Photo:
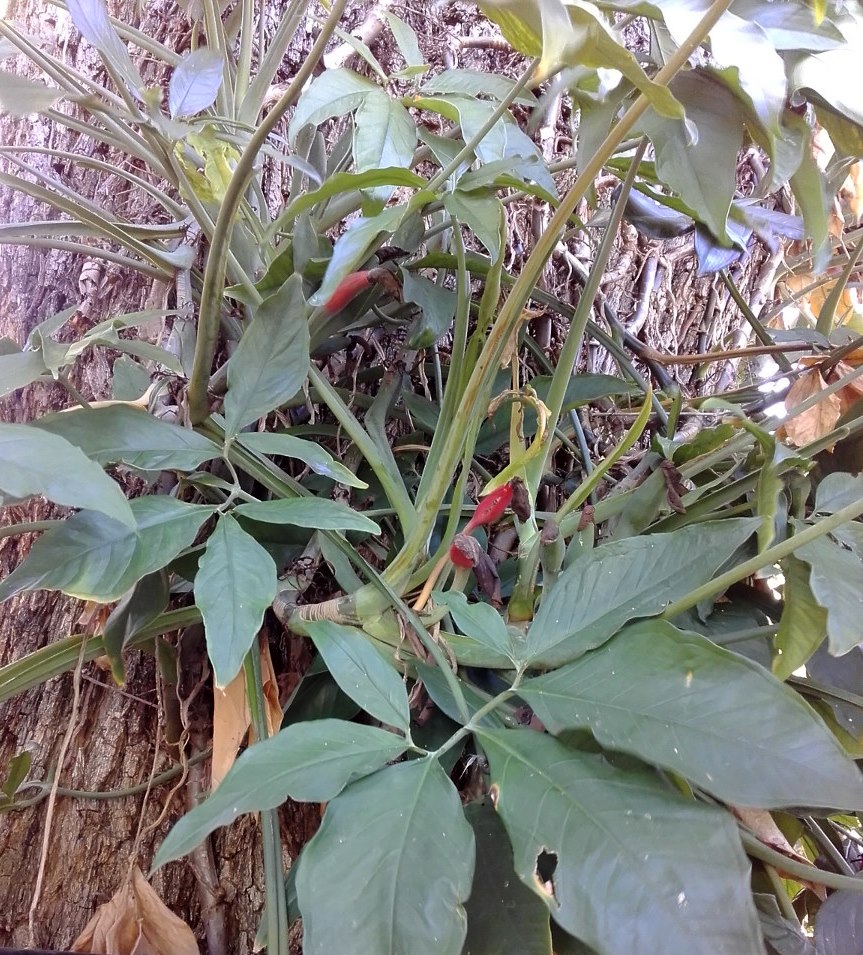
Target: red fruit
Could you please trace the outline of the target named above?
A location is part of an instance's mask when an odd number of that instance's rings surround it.
[[[333,315],[345,308],[354,298],[376,281],[369,271],[360,271],[348,275],[341,281],[323,307],[326,312]]]
[[[479,542],[463,533],[455,535],[449,549],[449,556],[451,561],[455,566],[463,568],[474,568],[484,553]]]
[[[464,534],[469,534],[477,527],[493,523],[501,517],[512,500],[514,491],[514,480],[505,484],[482,499],[479,503],[476,510],[464,530]]]

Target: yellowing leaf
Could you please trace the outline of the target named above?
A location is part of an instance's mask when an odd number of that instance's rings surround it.
[[[233,146],[217,137],[211,126],[205,126],[200,132],[187,135],[185,140],[178,142],[175,147],[175,154],[186,175],[195,194],[200,200],[217,202],[223,199],[233,173],[234,166],[239,158],[239,153]],[[194,153],[198,154],[203,163],[203,168],[194,158]]]
[[[841,401],[837,394],[827,394],[806,410],[786,420],[780,430],[789,442],[799,447],[816,440],[833,430],[841,413]],[[807,399],[822,392],[827,386],[818,368],[810,368],[801,375],[788,392],[785,402],[785,406],[789,413],[793,413],[795,407]]]
[[[71,950],[75,952],[90,952],[102,955],[198,955],[199,951],[194,935],[188,925],[167,908],[136,865],[130,877],[108,902],[101,905],[73,944]]]

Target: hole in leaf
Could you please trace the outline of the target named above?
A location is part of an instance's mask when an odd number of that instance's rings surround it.
[[[499,788],[497,784],[492,784],[489,790],[489,797],[492,805],[496,810],[498,805],[499,793]]]
[[[558,862],[557,854],[542,849],[537,856],[535,865],[534,878],[538,889],[544,895],[557,903],[556,892],[553,878]]]

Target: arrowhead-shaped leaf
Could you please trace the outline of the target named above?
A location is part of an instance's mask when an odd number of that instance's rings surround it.
[[[231,515],[222,515],[200,561],[194,585],[196,603],[203,617],[209,658],[212,664],[217,686],[223,688],[237,675],[261,625],[265,611],[271,604],[277,590],[277,571],[272,557],[254,538],[243,530]]]
[[[664,621],[646,621],[630,626],[612,640],[568,666],[524,683],[520,691],[550,732],[589,728],[603,746],[633,754],[647,762],[678,772],[721,799],[743,806],[766,808],[797,805],[854,809],[863,808],[863,777],[825,726],[799,695],[756,664],[719,647],[700,635],[680,632]]]
[[[83,408],[61,413],[47,415],[34,422],[34,427],[61,436],[82,450],[87,456],[102,466],[119,462],[144,470],[175,469],[189,471],[196,469],[203,462],[219,456],[221,452],[219,447],[209,439],[187,428],[157,419],[142,409],[124,405],[115,405],[99,408]]]
[[[46,533],[35,543],[25,561],[0,584],[0,600],[5,600],[23,590],[34,589],[60,590],[73,596],[100,602],[112,602],[120,599],[139,579],[165,566],[193,542],[201,525],[215,510],[210,506],[184,503],[163,495],[152,495],[129,501],[137,529],[131,530],[118,522],[92,511],[82,511]]]
[[[668,603],[685,595],[711,578],[719,567],[757,530],[759,520],[742,518],[691,526],[671,533],[646,535],[602,545],[574,561],[560,577],[550,595],[544,598],[528,633],[525,651],[527,659],[539,666],[550,667],[565,663],[602,644],[630,620],[659,614]]]
[[[407,732],[410,724],[410,712],[407,694],[403,680],[395,669],[371,644],[362,630],[328,621],[315,621],[307,624],[306,629],[339,687],[373,717]]]
[[[758,922],[750,894],[748,862],[740,846],[733,818],[726,812],[684,799],[649,772],[616,769],[603,756],[572,750],[547,735],[524,729],[477,732],[490,761],[494,800],[512,841],[516,870],[521,880],[544,898],[556,921],[567,931],[588,943],[601,955],[631,955],[635,952],[668,955],[763,955]],[[537,875],[538,861],[553,866],[550,889]]]
[[[308,309],[303,295],[301,275],[295,274],[282,287],[259,306],[249,327],[228,364],[228,388],[224,404],[227,433],[233,435],[244,425],[250,423],[291,398],[302,388],[309,366],[309,333],[307,321]]]
[[[0,494],[5,494],[14,499],[20,499],[35,495],[41,495],[57,504],[95,510],[129,527],[135,527],[135,522],[129,504],[119,486],[79,449],[61,437],[28,426],[13,424],[0,424]]]
[[[460,955],[466,928],[464,903],[470,891],[474,865],[474,842],[472,830],[465,820],[458,793],[436,760],[428,758],[393,765],[351,785],[329,804],[319,831],[303,850],[297,880],[297,894],[304,925],[304,955],[330,955],[337,952],[373,953],[377,955],[405,955],[409,953]]]
[[[289,797],[297,801],[322,802],[332,799],[352,780],[373,772],[401,754],[407,746],[404,739],[378,728],[329,719],[305,722],[293,725],[266,740],[257,742],[239,756],[215,792],[205,801],[181,818],[168,835],[156,855],[153,865],[155,869],[186,854],[218,827],[230,824],[241,814],[275,808]]]

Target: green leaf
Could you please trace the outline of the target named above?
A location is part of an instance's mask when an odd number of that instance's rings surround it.
[[[133,94],[141,101],[144,87],[143,81],[129,54],[128,50],[111,23],[104,0],[67,0],[66,7],[75,25],[84,37],[96,47],[105,62],[117,72]]]
[[[528,634],[525,652],[535,666],[550,667],[567,662],[602,644],[628,621],[661,613],[665,606],[709,580],[720,566],[754,533],[759,522],[755,519],[735,518],[690,526],[668,534],[652,534],[605,544],[579,557],[562,573],[550,595],[544,597]]]
[[[652,772],[616,769],[601,756],[570,749],[551,737],[525,729],[499,731],[481,730],[476,732],[489,758],[493,785],[492,797],[513,843],[515,867],[520,879],[544,899],[559,925],[604,955],[631,955],[635,952],[668,955],[714,955],[721,951],[742,955],[764,955],[758,924],[749,889],[749,866],[738,840],[736,826],[728,812],[685,800],[662,784]],[[539,858],[554,864],[551,893],[536,875]]]
[[[397,45],[408,67],[419,67],[425,65],[425,60],[420,50],[416,33],[406,22],[389,12],[384,12],[384,16],[391,30]]]
[[[382,90],[377,90],[368,94],[356,111],[353,149],[354,159],[358,172],[387,167],[410,167],[417,142],[416,125],[405,107]],[[373,190],[373,196],[384,204],[395,191],[391,185]]]
[[[42,83],[4,71],[0,71],[0,112],[4,112],[16,117],[25,117],[34,113],[45,112],[65,95],[62,90],[49,87]]]
[[[0,423],[0,492],[15,500],[39,494],[57,504],[99,511],[129,528],[134,527],[135,523],[129,504],[119,486],[79,449],[61,437],[28,426]]]
[[[306,124],[317,125],[336,116],[341,116],[357,108],[369,93],[381,89],[376,84],[347,69],[340,68],[327,70],[314,79],[300,97],[289,126],[289,141],[293,147],[300,131]]]
[[[483,196],[457,190],[444,196],[444,207],[449,214],[463,224],[468,226],[488,251],[494,261],[500,256],[500,218],[502,214],[502,207],[499,199],[493,196]]]
[[[784,606],[774,644],[777,653],[772,662],[772,672],[779,680],[785,680],[809,659],[824,639],[827,631],[827,611],[815,600],[809,583],[810,573],[809,565],[792,555],[781,564],[784,577]]]
[[[125,683],[125,671],[122,653],[128,641],[135,637],[144,627],[151,623],[167,608],[170,596],[170,592],[167,575],[164,569],[141,578],[111,612],[103,627],[102,642],[105,652],[111,664],[112,675],[118,684]]]
[[[417,349],[430,347],[448,331],[452,322],[455,312],[457,297],[454,291],[438,285],[410,271],[402,269],[404,300],[419,305],[421,314],[408,330],[408,348]]]
[[[346,486],[364,489],[368,487],[367,483],[361,480],[342,464],[334,460],[324,447],[289,434],[270,432],[240,433],[238,437],[239,443],[250,449],[264,454],[282,456],[302,461],[313,471]]]
[[[373,772],[401,754],[407,746],[403,738],[380,729],[337,720],[318,720],[296,724],[263,741],[257,742],[240,755],[214,793],[178,821],[159,848],[153,863],[154,870],[185,855],[217,828],[232,823],[240,814],[276,808],[289,797],[296,801],[323,802],[331,800],[352,780]]]
[[[319,831],[303,850],[297,880],[297,893],[304,926],[303,949],[305,955],[330,955],[337,952],[401,955],[408,952],[460,955],[466,928],[464,903],[470,891],[474,865],[474,836],[463,815],[458,793],[436,760],[427,758],[393,765],[353,784],[329,803]]]
[[[686,121],[665,118],[649,112],[641,122],[642,129],[650,138],[655,147],[657,175],[692,209],[696,210],[701,220],[716,238],[722,240],[726,235],[726,221],[736,186],[737,157],[743,141],[743,124],[738,103],[726,87],[702,71],[692,70],[677,75],[670,87],[686,110]],[[688,126],[693,122],[697,128],[697,141],[691,142]]]
[[[832,514],[846,506],[863,498],[863,474],[853,475],[846,472],[836,472],[825,476],[816,489],[814,513]]]
[[[823,536],[795,550],[795,556],[812,566],[809,582],[812,594],[819,605],[827,610],[827,632],[831,653],[838,656],[848,652],[863,641],[860,625],[860,582],[863,578],[863,555],[852,550],[846,549],[827,536]]]
[[[393,666],[373,647],[361,629],[323,620],[308,623],[305,628],[324,660],[328,669],[342,690],[359,704],[367,713],[384,723],[398,728],[407,734],[410,724],[410,711],[404,682]]]
[[[805,146],[800,155],[800,162],[790,179],[792,189],[805,225],[807,237],[812,241],[813,271],[821,271],[827,266],[830,246],[828,225],[833,198],[828,191],[825,177],[818,167],[813,154],[810,140],[812,134],[804,118],[786,112],[785,121],[792,134],[798,133],[804,137]]]
[[[466,636],[481,645],[512,660],[516,660],[518,655],[503,619],[497,611],[486,603],[468,603],[466,596],[461,591],[434,591],[432,595],[436,604],[441,604],[447,608],[459,630]]]
[[[7,395],[37,379],[48,372],[46,365],[41,354],[37,352],[17,350],[0,356],[0,397]]]
[[[836,48],[844,42],[842,34],[829,19],[817,25],[810,6],[803,4],[783,4],[777,7],[773,0],[734,0],[734,13],[742,19],[756,23],[763,29],[776,50],[802,50],[815,51]]]
[[[223,78],[224,60],[222,54],[216,50],[205,47],[201,47],[186,54],[179,65],[174,69],[169,83],[168,96],[168,108],[172,119],[193,116],[206,109],[214,103]]]
[[[420,89],[423,94],[445,94],[449,93],[464,94],[475,97],[488,96],[501,101],[509,96],[515,83],[512,79],[500,75],[469,69],[448,69],[425,81]],[[535,106],[537,102],[536,98],[527,88],[517,96],[515,102],[529,106]]]
[[[4,600],[24,590],[42,589],[59,590],[72,596],[104,603],[117,601],[141,578],[164,567],[193,542],[202,524],[216,509],[210,506],[184,503],[163,495],[151,495],[128,502],[137,526],[133,529],[93,511],[82,511],[45,533],[33,546],[26,560],[0,584],[0,600]]]
[[[473,829],[476,845],[476,861],[473,885],[467,904],[468,931],[462,955],[552,955],[550,926],[548,910],[540,898],[519,881],[514,870],[512,851],[506,831],[488,799],[471,802],[465,809],[465,815]]]
[[[301,275],[293,275],[275,294],[264,300],[257,310],[251,324],[228,363],[228,389],[224,403],[227,435],[234,435],[245,425],[259,418],[290,399],[303,387],[309,367],[309,333],[307,321],[308,309],[303,295]]]
[[[190,429],[155,418],[143,409],[126,405],[115,405],[106,407],[82,408],[44,416],[33,423],[34,427],[61,437],[78,447],[92,460],[103,466],[120,462],[139,469],[155,471],[169,469],[192,471],[205,461],[218,457],[222,451],[215,443]]]
[[[244,503],[235,508],[236,513],[250,519],[267,523],[290,524],[296,526],[324,530],[358,531],[379,535],[381,532],[378,524],[343,503],[315,497],[305,497],[270,501]]]
[[[203,617],[208,653],[213,669],[217,688],[225,688],[237,674],[261,626],[265,610],[271,605],[277,589],[277,569],[272,557],[253,537],[244,531],[229,513],[221,516],[200,560],[194,585],[195,601]]]
[[[863,780],[858,769],[845,755],[837,741],[799,695],[756,664],[719,647],[697,634],[680,632],[665,621],[646,621],[630,626],[612,640],[569,666],[524,683],[520,691],[550,732],[589,728],[603,747],[620,750],[679,773],[721,799],[740,805],[765,808],[795,805],[850,808],[863,807]]]

